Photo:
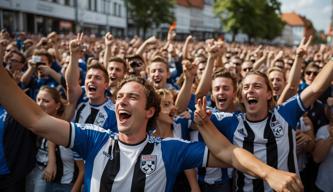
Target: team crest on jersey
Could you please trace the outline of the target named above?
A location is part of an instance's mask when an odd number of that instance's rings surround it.
[[[238,132],[239,133],[245,137],[247,136],[247,134],[244,128],[239,129],[237,130]]]
[[[282,137],[284,134],[284,132],[282,126],[279,122],[280,121],[272,121],[271,124],[272,131],[275,137],[278,138]]]
[[[103,127],[104,123],[106,119],[106,117],[103,113],[99,113],[97,117],[96,116],[95,124],[101,127]]]
[[[142,171],[143,172],[147,175],[149,175],[153,173],[156,169],[157,160],[157,156],[155,155],[142,155],[141,157],[140,164],[140,168]]]

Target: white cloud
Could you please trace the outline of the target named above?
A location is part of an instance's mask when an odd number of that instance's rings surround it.
[[[316,2],[313,0],[300,0],[295,4],[295,8],[296,10],[299,9],[307,8],[313,6],[313,4]]]
[[[331,6],[326,6],[325,8],[324,6],[323,13],[327,14],[330,14],[331,12]]]
[[[331,1],[325,0],[280,0],[282,4],[281,8],[282,12],[288,12],[295,11],[295,12],[305,16],[312,21],[314,25],[317,30],[324,30],[326,31],[329,25],[331,16]]]

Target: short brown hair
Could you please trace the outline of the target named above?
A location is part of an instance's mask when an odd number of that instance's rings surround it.
[[[87,71],[89,71],[91,69],[97,69],[102,71],[103,72],[103,76],[104,76],[106,82],[109,82],[109,77],[107,71],[104,66],[103,66],[100,64],[93,64],[89,66],[88,65]]]
[[[44,50],[38,50],[38,49],[34,51],[33,55],[38,56],[46,56],[50,65],[52,64],[53,58],[52,60],[52,55],[48,52]]]
[[[132,82],[136,82],[140,84],[144,87],[144,91],[146,96],[146,104],[145,109],[150,109],[148,108],[153,107],[155,108],[155,112],[154,114],[148,121],[147,127],[146,131],[148,132],[152,127],[155,123],[160,111],[160,98],[156,92],[153,86],[146,80],[140,77],[138,77],[134,75],[130,75],[128,76],[120,82],[115,91],[115,94],[113,94],[115,100],[116,100],[116,96],[118,92],[121,88],[123,86],[127,83]]]
[[[108,62],[107,65],[108,66],[110,62],[118,62],[123,64],[125,74],[127,72],[127,68],[126,61],[120,57],[118,57],[114,56],[116,57],[111,57]]]
[[[21,58],[21,63],[25,64],[26,62],[26,58],[23,53],[17,50],[14,50],[10,51],[10,53],[14,53],[20,56]]]
[[[237,91],[237,78],[231,73],[230,72],[223,69],[220,69],[215,72],[214,73],[212,79],[212,80],[216,80],[215,79],[220,77],[225,78],[231,79],[232,81],[232,85],[234,89],[234,91]]]

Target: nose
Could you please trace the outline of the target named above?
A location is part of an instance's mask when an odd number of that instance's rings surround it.
[[[246,91],[246,93],[253,93],[254,92],[254,88],[251,84]]]
[[[118,98],[116,99],[116,103],[119,103],[117,104],[121,106],[122,107],[123,107],[127,105],[127,97],[126,96],[122,96],[124,97]]]
[[[153,74],[154,76],[158,76],[160,73],[157,69]]]

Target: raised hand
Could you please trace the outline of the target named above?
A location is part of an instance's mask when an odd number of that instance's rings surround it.
[[[152,36],[146,40],[145,41],[146,44],[154,44],[158,41],[157,40],[155,36]]]
[[[307,50],[311,42],[312,38],[312,36],[310,36],[307,41],[305,41],[305,37],[303,37],[300,44],[296,50],[296,54],[300,56],[302,56],[307,53]]]
[[[105,35],[104,39],[105,41],[105,45],[107,46],[111,46],[113,42],[113,37],[111,33],[109,32]]]
[[[194,115],[194,122],[200,126],[201,128],[203,124],[209,120],[212,113],[210,110],[207,110],[207,103],[205,95],[202,99],[198,99],[197,102],[196,106],[195,104],[196,109]]]
[[[80,33],[78,34],[76,39],[70,41],[69,46],[70,54],[74,56],[79,56],[79,55],[82,50],[82,45],[83,33]]]
[[[224,44],[220,45],[222,44],[210,44],[208,47],[208,56],[215,59],[218,55],[221,49],[222,50],[221,46]]]
[[[38,43],[36,45],[37,48],[45,48],[48,44],[48,39],[46,37],[42,37]]]
[[[193,64],[188,60],[186,59],[182,61],[183,69],[184,70],[185,78],[190,79],[191,77],[193,78],[195,77],[198,65],[197,63],[193,63]]]
[[[176,34],[175,30],[171,30],[168,32],[167,41],[169,41],[170,42],[174,40],[176,36]]]
[[[51,67],[50,67],[46,65],[41,65],[37,66],[38,71],[42,72],[41,73],[41,74],[46,75],[50,75],[51,73],[51,69],[52,71]]]

